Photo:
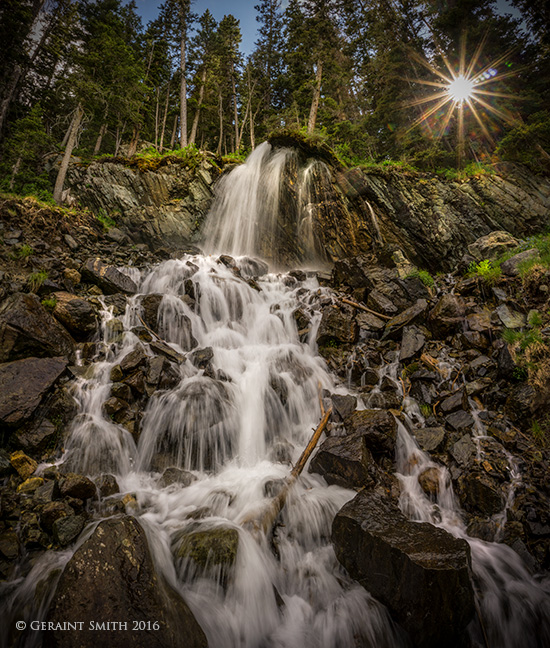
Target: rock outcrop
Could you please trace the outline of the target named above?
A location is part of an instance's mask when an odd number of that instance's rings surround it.
[[[374,491],[364,490],[340,510],[333,522],[332,537],[338,559],[351,574],[376,598],[386,605],[395,619],[410,635],[417,648],[459,647],[469,645],[465,637],[465,630],[474,614],[474,594],[470,579],[470,550],[466,541],[455,538],[445,531],[430,524],[409,521],[388,497]]]
[[[57,587],[48,617],[54,623],[82,623],[82,629],[65,631],[57,630],[45,632],[43,645],[47,648],[97,647],[99,636],[103,645],[125,648],[166,648],[181,645],[182,637],[189,648],[207,648],[206,637],[185,602],[156,572],[144,532],[135,518],[124,516],[106,520],[100,523],[92,535],[75,553],[66,566]],[[102,621],[113,621],[118,624],[99,633],[89,626]]]

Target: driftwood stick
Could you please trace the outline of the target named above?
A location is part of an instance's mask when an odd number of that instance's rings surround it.
[[[245,528],[256,533],[262,531],[267,534],[272,528],[280,512],[284,507],[289,492],[301,473],[311,454],[316,446],[321,435],[325,429],[333,408],[329,408],[324,414],[319,424],[309,442],[294,467],[278,495],[272,498],[266,506],[260,511],[254,511],[241,520],[241,525]]]
[[[162,342],[166,343],[159,335],[148,326],[142,318],[141,316],[138,316],[138,320],[139,319],[141,323],[151,335],[159,341]]]
[[[362,310],[369,313],[374,315],[379,318],[389,320],[393,317],[382,314],[370,309],[363,305],[356,302],[351,301],[346,298],[341,298],[341,302],[345,304],[349,305],[357,309]]]

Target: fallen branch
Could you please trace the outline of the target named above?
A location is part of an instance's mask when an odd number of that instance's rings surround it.
[[[374,315],[379,318],[389,320],[393,317],[382,314],[370,309],[363,305],[352,301],[345,298],[341,298],[341,302],[345,304],[349,305],[357,309],[362,310],[369,313]]]
[[[252,532],[257,533],[261,531],[266,534],[272,529],[277,517],[285,505],[288,494],[292,487],[303,470],[311,454],[315,448],[322,433],[325,429],[332,411],[332,407],[325,411],[323,416],[319,424],[306,447],[290,473],[279,493],[274,497],[270,501],[260,512],[253,512],[241,520],[241,525]]]

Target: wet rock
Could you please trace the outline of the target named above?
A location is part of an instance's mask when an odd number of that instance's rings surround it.
[[[170,467],[165,469],[157,484],[158,488],[164,488],[173,484],[180,484],[186,487],[190,485],[195,481],[197,481],[197,477],[190,472],[176,467]]]
[[[359,581],[373,596],[387,606],[393,618],[409,633],[414,644],[420,648],[434,648],[465,645],[465,629],[474,615],[474,594],[470,579],[470,550],[467,543],[430,524],[409,521],[388,497],[377,492],[364,490],[338,512],[333,522],[332,539],[338,559],[352,577]]]
[[[72,360],[75,352],[75,342],[66,330],[41,304],[36,295],[16,293],[5,300],[0,306],[0,362],[5,362],[33,356],[41,358],[46,357],[64,356]]]
[[[144,532],[135,518],[125,516],[102,521],[89,539],[80,546],[67,564],[58,584],[47,618],[51,623],[83,621],[84,630],[50,631],[45,633],[43,644],[45,648],[97,648],[99,632],[88,630],[90,622],[105,620],[127,622],[128,629],[101,632],[102,642],[112,648],[163,648],[180,645],[184,636],[187,648],[207,648],[206,637],[182,598],[166,584],[156,572]],[[138,632],[132,631],[133,621],[144,622],[146,629]],[[159,623],[159,630],[147,629],[153,620]]]
[[[88,301],[66,292],[55,292],[53,295],[56,301],[53,312],[53,316],[73,335],[75,339],[81,341],[85,340],[96,331],[98,322],[96,311]]]
[[[108,497],[120,493],[120,489],[118,483],[116,479],[113,475],[109,474],[104,474],[96,481],[96,485],[99,492],[101,498]]]
[[[471,429],[474,424],[474,420],[472,416],[467,412],[463,410],[459,410],[449,415],[445,419],[446,423],[453,429],[457,431],[462,431],[467,429]]]
[[[318,331],[316,341],[319,346],[324,346],[332,344],[353,344],[357,339],[357,325],[354,317],[354,313],[348,308],[338,308],[331,305],[322,308],[322,319]]]
[[[414,431],[415,438],[422,450],[429,452],[437,451],[443,444],[445,437],[445,429],[442,427],[432,427],[430,428],[421,428]]]
[[[82,267],[81,272],[83,280],[96,285],[106,294],[114,294],[118,293],[133,294],[137,293],[137,287],[134,281],[114,267],[105,264],[98,258],[89,258]]]
[[[427,339],[420,329],[414,326],[404,328],[399,357],[400,362],[406,363],[412,361],[422,350]]]
[[[388,338],[397,339],[405,326],[421,322],[423,320],[428,308],[428,302],[424,299],[420,299],[415,304],[404,311],[387,322],[385,330],[382,339]]]
[[[12,530],[8,530],[0,533],[0,554],[9,561],[15,560],[18,558],[20,550],[20,543],[17,534]]]
[[[527,319],[525,315],[509,308],[505,303],[496,308],[496,312],[501,322],[506,328],[513,329],[523,328],[527,323]]]
[[[353,396],[349,395],[332,394],[331,399],[333,407],[334,412],[338,414],[340,420],[343,420],[350,415],[356,409],[357,405],[357,398]]]
[[[189,359],[193,365],[197,368],[201,370],[211,369],[211,362],[214,356],[213,348],[209,347],[198,349],[189,354]]]
[[[21,451],[16,451],[10,455],[10,462],[12,466],[23,480],[28,479],[34,472],[38,466],[37,462]]]
[[[493,542],[497,531],[497,526],[495,522],[491,520],[488,520],[477,517],[473,517],[469,522],[467,528],[467,532],[469,536],[481,539],[487,542]]]
[[[126,401],[126,406],[131,401],[132,397],[131,389],[127,384],[120,382],[114,382],[111,387],[111,396],[122,401]]]
[[[140,346],[124,356],[119,365],[123,373],[129,373],[144,365],[147,361],[147,357],[144,351]]]
[[[461,409],[466,410],[469,408],[468,395],[466,389],[462,389],[454,394],[450,395],[441,402],[439,406],[443,414],[449,414],[457,410]]]
[[[476,447],[472,440],[471,436],[469,434],[465,434],[451,447],[450,452],[459,465],[465,466],[469,464],[470,460],[476,453]]]
[[[85,476],[73,473],[68,473],[60,483],[60,491],[63,497],[71,497],[83,500],[96,497],[97,493],[95,483]]]
[[[235,528],[225,527],[217,527],[209,529],[185,532],[174,541],[174,552],[177,558],[191,560],[203,573],[209,570],[218,568],[222,571],[221,578],[222,582],[227,579],[229,569],[233,566],[236,560],[239,543],[239,533]]]
[[[175,350],[163,341],[158,340],[151,343],[150,347],[153,352],[164,357],[173,362],[177,364],[181,364],[185,361],[185,356]]]
[[[440,488],[440,470],[436,467],[429,467],[418,476],[418,481],[423,491],[430,497],[435,498],[439,492]]]
[[[504,507],[505,501],[503,495],[498,486],[497,482],[484,473],[468,471],[468,472],[460,476],[458,480],[458,494],[461,504],[466,510],[480,514],[483,516],[490,516],[500,512]]]
[[[67,360],[63,358],[27,358],[22,360],[18,360],[0,365],[0,420],[4,425],[17,426],[30,419],[46,395],[66,369],[67,365]]]
[[[62,516],[55,520],[52,526],[53,537],[57,544],[64,546],[68,545],[77,538],[83,529],[85,524],[85,517],[78,515],[70,515],[66,516]]]
[[[58,428],[50,421],[45,419],[34,424],[19,429],[11,437],[15,444],[26,452],[36,456],[41,456],[46,453],[48,449],[53,449],[56,445],[58,434]]]
[[[141,298],[141,304],[143,311],[142,317],[146,325],[152,330],[158,333],[158,311],[163,298],[162,294],[152,293],[154,294],[147,294]]]
[[[11,467],[10,459],[8,453],[4,449],[0,449],[0,479],[4,479],[4,478],[9,476],[12,470],[12,465]]]
[[[58,501],[54,501],[45,505],[40,512],[40,522],[43,528],[48,532],[52,532],[53,526],[56,520],[73,514],[73,509],[66,502]]]
[[[468,246],[469,253],[478,261],[485,260],[493,260],[509,250],[519,246],[519,241],[506,231],[497,230],[479,238],[473,243]]]
[[[23,482],[17,487],[17,493],[32,494],[39,488],[44,484],[44,479],[40,477],[33,477],[31,476]]]
[[[537,248],[528,249],[513,256],[501,263],[500,267],[502,273],[508,276],[514,277],[519,275],[519,267],[521,264],[537,257],[539,255]]]
[[[428,317],[428,326],[437,339],[443,339],[457,331],[461,328],[465,310],[464,302],[461,298],[449,293],[445,293],[440,299],[430,313]]]
[[[46,504],[52,501],[59,496],[59,490],[57,480],[48,480],[39,487],[34,494],[33,501],[40,504]]]
[[[536,399],[537,395],[535,389],[527,383],[521,383],[512,387],[508,394],[506,401],[505,410],[506,414],[514,421],[518,421],[531,416],[537,410]]]
[[[323,442],[311,461],[309,471],[317,473],[324,477],[328,484],[334,484],[348,488],[361,488],[373,484],[373,480],[369,473],[369,468],[373,463],[373,458],[365,443],[365,438],[357,433],[343,437],[339,436],[330,436]]]
[[[361,338],[366,337],[370,334],[376,334],[381,332],[385,326],[385,321],[370,313],[359,311],[356,316],[356,320]],[[376,337],[375,335],[371,335],[371,337]]]
[[[389,412],[381,410],[357,410],[344,420],[344,425],[347,433],[353,435],[358,435],[364,437],[367,448],[374,454],[386,454],[393,458],[395,450],[395,445],[397,433],[397,426],[394,418]]]
[[[392,317],[398,313],[398,309],[392,301],[387,296],[376,290],[371,290],[368,295],[366,305],[373,310],[381,314]]]

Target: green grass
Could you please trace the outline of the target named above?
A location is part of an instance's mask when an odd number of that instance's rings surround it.
[[[431,288],[435,285],[435,280],[429,272],[425,270],[416,270],[407,275],[407,277],[418,277],[426,287]]]
[[[96,214],[97,220],[102,224],[103,228],[107,231],[111,228],[116,226],[116,221],[112,218],[102,209]]]
[[[44,283],[48,278],[48,272],[43,270],[31,273],[28,278],[28,284],[32,292],[36,292]]]
[[[488,260],[483,260],[478,263],[472,262],[468,269],[468,274],[471,276],[476,276],[482,279],[486,283],[490,285],[494,284],[501,276],[501,271],[500,264],[496,262],[492,262]]]
[[[49,298],[44,298],[41,302],[43,306],[46,310],[53,311],[55,307],[57,302],[55,298],[53,297],[47,297]]]

